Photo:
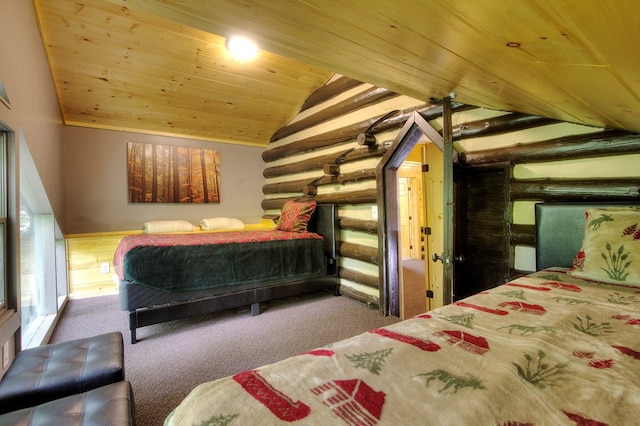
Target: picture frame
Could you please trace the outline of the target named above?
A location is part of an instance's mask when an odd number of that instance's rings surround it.
[[[220,156],[218,150],[199,148],[136,142],[127,142],[128,203],[220,203]]]

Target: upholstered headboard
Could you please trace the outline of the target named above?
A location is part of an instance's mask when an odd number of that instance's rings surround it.
[[[539,203],[535,205],[536,241],[536,266],[537,270],[553,267],[571,267],[574,257],[581,248],[586,217],[585,209],[595,207],[608,207],[633,205],[640,206],[640,202],[590,203]]]
[[[337,206],[333,204],[318,204],[315,211],[312,215],[308,225],[308,230],[320,234],[324,239],[324,251],[326,256],[330,259],[337,259],[339,239],[339,227],[337,213]]]

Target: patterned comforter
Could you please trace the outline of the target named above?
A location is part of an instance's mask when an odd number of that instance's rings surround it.
[[[597,284],[570,278],[563,269],[556,268],[538,272],[416,317],[253,370],[199,385],[185,399],[166,419],[165,425],[198,425],[299,424],[330,425],[627,425],[640,423],[640,289]]]
[[[171,234],[145,234],[125,236],[120,242],[114,255],[114,268],[119,279],[164,291],[188,291],[254,283],[266,286],[273,282],[307,279],[326,275],[322,236],[311,232],[288,232],[276,230],[259,230],[255,231],[235,231],[211,233]]]

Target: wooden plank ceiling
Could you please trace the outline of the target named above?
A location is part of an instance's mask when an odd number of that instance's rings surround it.
[[[634,0],[619,0],[613,3],[596,0],[549,0],[476,2],[467,0],[323,0],[313,1],[215,0],[34,0],[65,124],[164,134],[262,146],[266,146],[272,134],[297,114],[306,97],[337,73],[419,99],[440,98],[455,92],[456,101],[496,109],[523,112],[591,125],[640,131],[640,50],[640,14]],[[234,63],[224,49],[225,37],[239,32],[254,37],[262,49],[260,57],[252,63]]]

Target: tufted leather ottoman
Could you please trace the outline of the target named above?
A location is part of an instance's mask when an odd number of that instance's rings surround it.
[[[132,390],[129,382],[124,381],[100,387],[83,393],[73,395],[32,407],[0,415],[0,425],[24,426],[47,425],[81,426],[98,425],[135,425],[135,409]]]
[[[124,380],[124,353],[123,338],[121,332],[114,332],[87,338],[79,339],[27,349],[19,352],[0,382],[0,414],[38,405],[59,398],[88,391],[95,388]]]

